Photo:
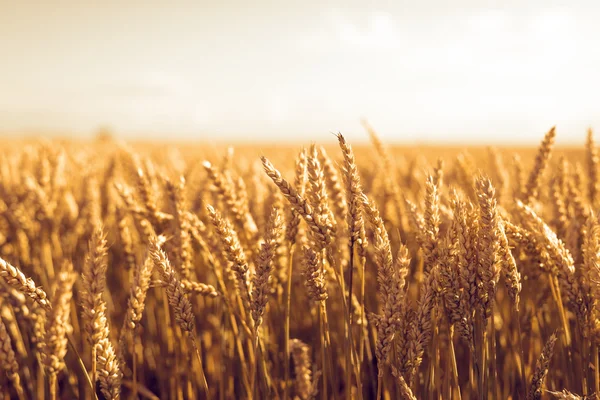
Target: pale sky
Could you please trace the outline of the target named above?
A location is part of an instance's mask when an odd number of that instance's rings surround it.
[[[165,134],[182,139],[244,139],[331,140],[329,132],[339,130],[356,140],[366,137],[359,123],[366,116],[387,141],[414,143],[454,142],[501,143],[535,143],[555,124],[560,142],[583,142],[587,126],[600,127],[600,1],[492,1],[470,0],[388,1],[111,1],[54,1],[0,0],[0,132],[58,132],[87,135],[100,125],[110,125],[123,137],[160,137]]]

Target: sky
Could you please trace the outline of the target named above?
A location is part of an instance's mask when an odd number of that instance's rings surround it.
[[[100,126],[107,126],[124,138],[163,138],[261,141],[331,139],[330,132],[341,131],[351,139],[367,138],[359,122],[366,117],[385,140],[402,143],[538,143],[549,128],[556,124],[559,141],[581,143],[589,126],[600,128],[600,23],[600,1],[484,1],[480,0],[366,1],[174,1],[0,0],[0,132],[42,132],[89,136]]]

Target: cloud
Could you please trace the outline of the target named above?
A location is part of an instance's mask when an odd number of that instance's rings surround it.
[[[399,22],[396,17],[390,13],[376,10],[366,11],[359,14],[352,13],[339,9],[325,9],[317,19],[304,30],[295,34],[295,45],[305,52],[357,54],[368,52],[377,52],[398,50],[407,44],[399,27]]]
[[[329,21],[337,38],[343,45],[351,47],[358,50],[373,49],[398,49],[403,41],[397,26],[397,22],[390,13],[379,11],[372,11],[354,18],[350,18],[338,10],[332,10],[329,14]]]
[[[168,73],[157,70],[147,70],[145,71],[136,71],[136,74],[132,76],[126,76],[120,79],[108,82],[101,85],[101,90],[105,95],[120,97],[149,97],[157,97],[178,96],[184,94],[187,90],[185,82],[182,77],[172,73]]]

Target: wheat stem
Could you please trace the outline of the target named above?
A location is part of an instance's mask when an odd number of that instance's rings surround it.
[[[290,320],[291,308],[292,286],[293,262],[295,248],[296,244],[291,244],[289,249],[287,271],[287,284],[285,294],[284,328],[284,400],[287,400],[289,396],[290,368]]]

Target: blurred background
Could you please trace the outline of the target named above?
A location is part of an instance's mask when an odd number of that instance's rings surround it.
[[[237,142],[305,142],[309,140],[334,141],[331,131],[342,131],[352,141],[369,140],[359,122],[366,117],[386,142],[404,144],[537,144],[549,128],[556,124],[559,144],[583,144],[586,128],[599,126],[600,2],[436,0],[422,1],[155,1],[0,1],[0,133],[7,136],[50,135],[65,137],[93,137],[100,129],[128,140],[154,139]]]

